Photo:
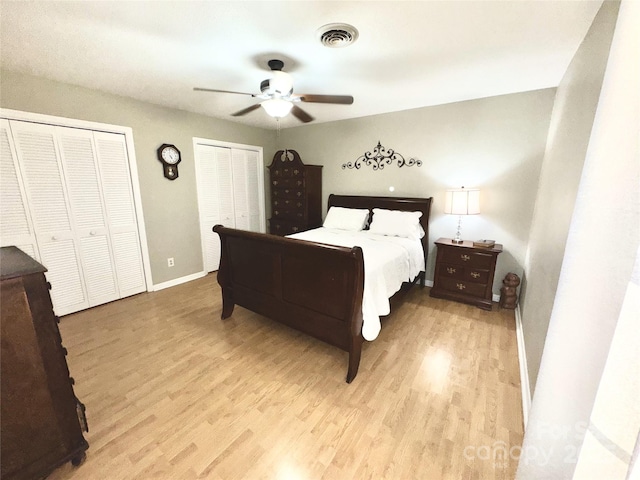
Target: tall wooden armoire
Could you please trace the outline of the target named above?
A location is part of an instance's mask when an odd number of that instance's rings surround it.
[[[270,234],[286,235],[322,226],[322,166],[312,165],[304,165],[297,151],[291,150],[280,150],[275,155],[271,164],[268,168],[270,173],[271,205]]]

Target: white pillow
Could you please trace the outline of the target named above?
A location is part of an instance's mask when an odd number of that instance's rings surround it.
[[[369,209],[355,209],[332,206],[329,210],[323,224],[324,227],[353,231],[360,231],[364,229],[367,223],[369,215]]]
[[[390,236],[396,236],[419,240],[426,234],[419,222],[423,212],[417,211],[412,212],[393,210],[389,210],[373,208],[373,219],[369,230],[372,233]]]

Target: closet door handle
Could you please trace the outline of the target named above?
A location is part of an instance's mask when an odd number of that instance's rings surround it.
[[[96,235],[96,231],[95,230],[91,230],[89,233],[90,236],[94,236]]]
[[[53,241],[57,241],[58,239],[58,237],[54,235],[54,236],[51,237],[52,242]]]

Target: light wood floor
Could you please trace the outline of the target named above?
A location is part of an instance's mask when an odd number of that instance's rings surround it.
[[[521,444],[523,431],[514,314],[509,310],[486,312],[477,308],[429,297],[427,289],[412,288],[399,308],[383,322],[382,332],[375,342],[365,342],[359,374],[350,386],[344,382],[348,354],[237,306],[231,319],[220,321],[220,291],[213,274],[201,279],[158,292],[146,293],[62,318],[60,327],[77,396],[85,403],[90,431],[85,435],[90,445],[85,463],[76,469],[67,463],[52,474],[49,479],[263,479],[290,480],[341,479],[513,479],[518,460],[493,455]]]

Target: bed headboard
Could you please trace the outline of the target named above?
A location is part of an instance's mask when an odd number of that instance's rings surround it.
[[[424,198],[381,197],[371,196],[363,196],[341,195],[330,194],[328,200],[328,209],[332,206],[338,206],[348,208],[370,209],[370,219],[372,208],[379,208],[391,210],[410,211],[420,211],[423,213],[420,222],[425,232],[422,242],[425,259],[425,269],[426,269],[429,246],[429,219],[432,197]]]

